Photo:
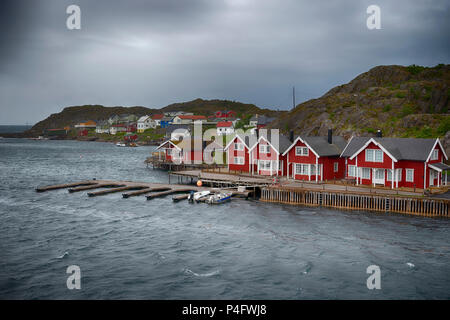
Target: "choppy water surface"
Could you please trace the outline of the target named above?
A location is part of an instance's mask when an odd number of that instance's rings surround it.
[[[203,204],[173,203],[170,197],[148,201],[143,196],[123,200],[119,193],[90,199],[85,192],[70,194],[65,190],[40,193],[33,191],[36,186],[96,178],[141,181],[166,182],[167,173],[147,169],[143,161],[154,147],[120,148],[104,143],[65,141],[40,141],[0,139],[0,298],[7,299],[304,299],[387,299],[450,298],[450,221],[424,218],[265,204],[253,201],[235,200],[227,204],[212,207]],[[81,268],[82,290],[68,290],[66,286],[66,267],[77,264]],[[373,263],[381,268],[381,290],[368,290],[366,286],[366,268]]]

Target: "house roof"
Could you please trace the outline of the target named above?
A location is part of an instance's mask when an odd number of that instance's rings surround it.
[[[205,148],[218,148],[222,149],[222,148],[219,144],[214,141],[204,141],[200,139],[196,139],[186,138],[176,141],[178,140],[171,140],[171,143],[175,145],[178,148],[184,149],[187,148],[191,151],[203,151],[203,143],[206,142]]]
[[[440,172],[444,171],[445,170],[450,170],[450,166],[446,165],[448,164],[440,163],[431,163],[433,164],[428,164],[428,168],[429,167]]]
[[[206,117],[202,115],[179,115],[177,116],[181,119],[188,119],[195,120],[206,119]]]
[[[332,144],[328,143],[328,137],[318,136],[307,136],[305,137],[301,137],[299,138],[308,145],[319,157],[334,156],[339,156],[347,145],[347,141],[343,137],[339,136],[332,136]],[[292,146],[296,145],[293,142]]]
[[[143,116],[138,119],[138,122],[143,122],[150,118],[150,116],[146,116],[148,115],[144,116]]]
[[[233,125],[234,124],[230,121],[222,121],[217,123],[217,127],[232,127]]]
[[[341,156],[346,157],[353,157],[364,147],[371,142],[378,144],[388,152],[393,157],[397,160],[426,161],[437,143],[440,145],[445,157],[447,157],[438,139],[403,138],[380,138],[376,137],[372,138],[368,137],[353,137],[349,142],[344,151],[342,152]]]
[[[272,117],[268,117],[263,115],[255,115],[250,118],[250,121],[257,121],[257,124],[260,125],[265,125],[270,123],[274,121],[276,119]]]
[[[254,145],[250,147],[249,151],[253,149],[260,141],[262,139],[266,140],[279,154],[282,154],[291,146],[292,142],[285,136],[281,134],[279,134],[273,135],[271,130],[260,130],[259,133],[259,137],[257,143],[253,144]]]
[[[182,124],[172,124],[166,128],[166,133],[169,134],[170,134],[174,131],[178,129],[183,129],[188,131],[192,130],[191,129],[190,125]]]
[[[164,114],[154,114],[156,115],[153,115],[150,117],[154,120],[161,120],[164,116]]]

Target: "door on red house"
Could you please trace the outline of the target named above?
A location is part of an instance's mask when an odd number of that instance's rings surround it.
[[[432,169],[430,169],[430,186],[437,186],[438,182],[437,180],[438,176],[438,172]]]

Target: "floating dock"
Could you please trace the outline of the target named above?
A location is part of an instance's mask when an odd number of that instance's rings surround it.
[[[61,189],[67,189],[69,193],[93,190],[98,189],[103,189],[96,191],[86,193],[89,197],[93,197],[122,192],[122,197],[126,199],[131,197],[145,195],[147,200],[151,200],[157,198],[179,193],[187,194],[192,191],[195,192],[207,190],[211,192],[216,192],[220,189],[208,187],[199,187],[195,185],[166,184],[158,183],[143,183],[127,181],[92,180],[84,181],[46,186],[36,188],[36,192],[43,192]],[[236,197],[247,198],[253,194],[253,190],[246,190],[242,191],[234,190],[229,190],[235,198]],[[177,199],[181,200],[185,198],[181,196]]]

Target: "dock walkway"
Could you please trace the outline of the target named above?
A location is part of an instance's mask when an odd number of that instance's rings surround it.
[[[73,182],[69,183],[38,187],[36,189],[37,192],[43,192],[61,189],[67,189],[69,193],[84,191],[88,191],[96,189],[103,189],[98,191],[89,192],[86,194],[90,197],[93,197],[105,195],[122,192],[122,196],[124,199],[136,196],[147,195],[147,200],[180,193],[187,194],[193,191],[195,192],[209,190],[207,191],[215,192],[220,189],[207,187],[200,187],[193,185],[170,184],[156,183],[150,183],[126,181],[94,180],[84,180],[86,181]],[[252,194],[251,190],[246,191],[230,190],[233,197],[242,197],[247,198]],[[229,189],[221,189],[225,191]]]

